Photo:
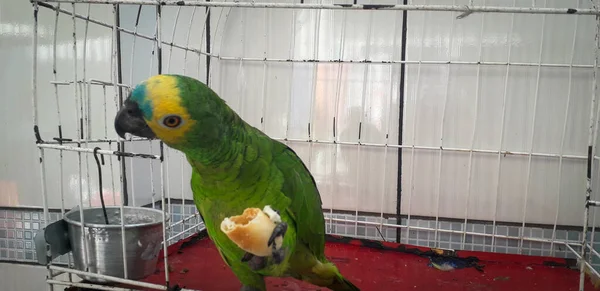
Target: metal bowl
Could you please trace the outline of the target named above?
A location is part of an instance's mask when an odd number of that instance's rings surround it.
[[[84,219],[84,227],[85,237],[82,233],[79,207],[66,213],[64,218],[68,226],[68,235],[73,255],[75,268],[79,270],[98,274],[124,278],[124,267],[121,222],[121,212],[119,206],[106,207],[109,224],[106,226],[102,207],[83,209]],[[124,221],[126,262],[128,279],[141,279],[151,274],[155,271],[158,258],[158,254],[162,247],[162,228],[163,212],[152,208],[132,207],[124,207]],[[99,283],[109,282],[106,280],[85,276],[80,276],[86,280]]]

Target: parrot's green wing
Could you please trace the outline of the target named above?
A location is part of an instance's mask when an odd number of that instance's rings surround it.
[[[291,201],[289,209],[294,218],[297,230],[297,238],[307,246],[319,260],[324,256],[325,226],[322,210],[322,201],[315,181],[305,164],[291,148],[277,141],[274,141],[274,158],[273,163],[282,173],[284,177],[284,181],[281,190]]]

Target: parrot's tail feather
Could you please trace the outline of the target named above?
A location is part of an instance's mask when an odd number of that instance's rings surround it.
[[[319,286],[326,287],[334,291],[359,291],[361,290],[348,280],[344,278],[335,265],[329,262],[322,263],[318,262],[312,269],[312,278],[307,281]]]
[[[337,277],[334,281],[330,286],[326,286],[333,291],[359,291],[361,290],[348,280],[346,279],[340,274]]]

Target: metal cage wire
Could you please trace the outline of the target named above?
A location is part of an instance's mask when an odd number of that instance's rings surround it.
[[[168,265],[167,246],[202,228],[198,213],[184,214],[179,220],[166,222],[173,209],[171,187],[176,182],[166,177],[175,167],[170,158],[180,158],[182,210],[186,205],[183,155],[141,138],[120,139],[109,136],[107,121],[101,138],[91,134],[91,98],[103,98],[105,121],[111,119],[106,115],[107,99],[111,94],[108,88],[113,87],[114,108],[119,109],[124,96],[133,87],[136,40],[153,41],[152,51],[157,53],[150,58],[150,75],[155,65],[158,73],[171,72],[173,49],[183,50],[185,64],[190,56],[198,57],[197,76],[205,75],[208,85],[214,85],[215,71],[223,62],[239,63],[238,71],[243,72],[248,64],[262,63],[260,129],[266,131],[265,115],[269,83],[267,76],[271,64],[283,63],[298,64],[330,64],[335,88],[332,136],[326,140],[315,136],[315,83],[319,77],[316,69],[312,70],[312,82],[307,138],[291,137],[289,118],[283,136],[271,136],[288,144],[301,143],[308,145],[308,167],[312,169],[313,148],[320,145],[338,148],[343,146],[356,147],[356,160],[361,161],[362,150],[382,149],[385,161],[392,149],[411,160],[408,178],[408,212],[396,214],[396,224],[385,220],[391,215],[384,210],[386,190],[379,195],[381,209],[373,221],[358,219],[362,212],[357,204],[353,210],[347,210],[353,217],[339,218],[333,194],[330,209],[324,209],[329,233],[338,225],[350,226],[357,236],[359,227],[374,227],[380,232],[385,229],[404,229],[408,238],[411,232],[425,231],[433,234],[435,246],[440,247],[441,234],[455,234],[461,236],[460,247],[465,248],[468,236],[491,238],[491,251],[496,251],[498,239],[517,241],[520,254],[526,242],[549,243],[552,255],[556,245],[563,246],[581,260],[580,290],[583,290],[584,268],[589,268],[596,276],[600,276],[590,263],[594,257],[600,259],[600,254],[593,248],[595,225],[589,226],[590,216],[595,217],[590,208],[600,204],[591,197],[595,172],[594,167],[600,160],[596,152],[596,144],[600,107],[596,105],[600,23],[598,5],[588,8],[500,7],[465,5],[455,5],[373,4],[338,4],[178,1],[126,0],[33,0],[34,22],[33,55],[33,116],[39,151],[45,225],[48,224],[47,162],[45,154],[47,150],[59,150],[61,213],[65,214],[65,200],[63,186],[63,155],[67,152],[77,153],[78,183],[80,218],[83,223],[84,193],[84,175],[87,182],[87,193],[91,196],[89,154],[93,154],[95,144],[104,147],[95,153],[109,157],[111,188],[120,187],[122,192],[131,193],[130,202],[135,206],[135,182],[128,191],[126,180],[134,178],[134,159],[149,160],[150,177],[154,179],[155,162],[160,163],[160,204],[157,200],[154,180],[151,181],[151,208],[159,205],[163,212],[163,245],[164,265]],[[418,144],[414,133],[410,142],[395,143],[391,141],[392,119],[397,117],[392,114],[393,92],[397,89],[391,81],[390,96],[386,103],[385,138],[383,143],[368,142],[361,138],[362,114],[359,121],[358,136],[354,141],[341,141],[339,133],[339,107],[343,74],[348,74],[342,67],[347,64],[364,64],[361,106],[363,110],[367,101],[367,83],[375,65],[390,66],[390,79],[394,76],[393,65],[416,65],[416,84],[421,81],[422,67],[429,65],[445,65],[449,69],[455,65],[476,66],[476,105],[480,100],[481,68],[487,66],[505,67],[500,145],[504,136],[509,74],[513,67],[536,67],[533,119],[528,151],[516,151],[504,149],[475,148],[475,140],[479,110],[475,112],[468,147],[452,147]],[[534,62],[510,62],[512,45],[508,46],[507,62],[481,60],[482,42],[478,45],[479,61],[422,60],[424,43],[420,44],[419,60],[397,60],[396,50],[391,60],[360,59],[344,57],[344,37],[347,25],[342,25],[339,58],[320,58],[318,54],[321,17],[316,17],[313,58],[296,58],[294,52],[295,45],[290,45],[289,58],[274,57],[267,55],[270,17],[269,9],[292,9],[292,36],[295,31],[296,11],[306,9],[317,10],[317,14],[327,10],[362,11],[372,17],[376,10],[461,12],[456,19],[462,19],[473,13],[511,13],[509,41],[515,25],[515,14],[540,14],[545,24],[546,15],[559,14],[572,15],[576,24],[569,63],[543,63],[544,28],[540,36],[539,59]],[[558,159],[560,178],[564,159],[587,162],[585,206],[582,234],[579,241],[557,239],[559,207],[557,203],[551,238],[539,238],[525,235],[532,168],[532,159],[536,157]],[[568,68],[570,85],[574,69],[593,69],[593,88],[589,118],[587,155],[564,154],[571,90],[569,86],[559,153],[536,152],[533,146],[542,68]],[[473,195],[471,187],[474,154],[488,154],[496,156],[497,172],[496,202],[491,234],[484,231],[468,231],[469,207],[465,207],[462,230],[440,228],[440,202],[443,153],[468,153],[467,171],[468,175],[467,198]],[[212,31],[208,19],[212,9],[219,9],[216,32],[223,31],[232,9],[262,9],[265,14],[265,44],[263,57],[223,55],[215,50],[217,42],[208,38]],[[38,14],[40,7],[54,12],[53,79],[50,83],[54,87],[59,138],[54,140],[43,140],[39,130],[38,85]],[[502,160],[507,156],[527,157],[526,186],[518,235],[499,234],[497,216]],[[411,212],[415,174],[415,153],[418,149],[435,153],[439,166],[436,174],[436,184],[433,223],[428,226],[414,225],[415,216]],[[112,29],[110,80],[100,80],[88,77],[86,67],[88,28],[90,24]],[[100,278],[119,283],[159,290],[168,290],[170,272],[165,272],[165,286],[131,280],[120,278],[80,271],[50,263],[47,281],[50,291],[56,285],[97,288],[104,290],[129,290],[121,288],[94,285],[56,279],[57,274],[66,273]],[[56,60],[58,23],[61,16],[69,16],[73,29],[72,46],[73,80],[58,80]],[[579,17],[596,17],[594,65],[573,63]],[[154,36],[138,32],[138,23],[143,7],[156,7],[156,24]],[[121,35],[132,36],[131,60],[127,82],[122,80],[124,73],[118,56],[122,51],[118,41]],[[124,28],[119,22],[120,5],[139,5],[134,30]],[[74,110],[76,115],[76,138],[63,139],[61,115],[65,110]],[[165,40],[162,28],[162,7],[178,6],[169,42]],[[93,4],[112,5],[113,23],[90,17]],[[85,21],[85,34],[83,40],[83,76],[79,76],[77,20]],[[193,21],[200,15],[203,23],[200,47],[191,45]],[[71,87],[75,108],[61,108],[59,89]],[[440,124],[439,141],[444,139],[444,124],[451,76],[448,72]],[[178,21],[181,9],[193,9],[189,24],[184,28]],[[129,146],[148,143],[149,153],[139,153],[124,150]],[[178,29],[187,29],[185,44],[173,42]],[[242,94],[236,107],[244,109],[246,96]],[[121,193],[119,204],[122,216],[126,198]],[[383,167],[382,184],[387,184],[387,167]],[[93,88],[101,88],[102,96],[91,96]],[[284,110],[288,118],[294,109],[290,103]],[[115,158],[120,170],[117,178],[112,164]],[[416,104],[407,109],[418,119]],[[396,20],[393,30],[395,36],[402,26]],[[361,193],[358,187],[350,194],[358,198]],[[359,165],[355,170],[355,177],[360,177],[362,169]],[[78,13],[76,7],[86,7],[86,14]],[[371,24],[367,35],[369,44],[372,31]],[[348,22],[347,13],[343,13],[343,23]],[[333,165],[337,163],[338,156],[333,154]],[[178,225],[184,226],[182,231],[174,231]],[[417,121],[410,125],[415,133]],[[125,240],[123,236],[122,248],[125,253]],[[483,22],[479,35],[484,34]],[[556,186],[561,189],[561,178]],[[183,74],[189,73],[183,65]],[[337,181],[334,170],[332,180]],[[454,17],[451,34],[453,38]],[[367,57],[370,48],[366,45]],[[291,66],[292,77],[295,69]]]

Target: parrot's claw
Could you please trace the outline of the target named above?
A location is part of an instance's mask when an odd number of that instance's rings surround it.
[[[250,253],[246,252],[242,258],[241,261],[243,262],[247,262],[249,267],[254,271],[256,271],[262,269],[266,267],[267,261],[265,257],[256,256]]]
[[[282,249],[276,250],[274,248],[272,255],[273,263],[278,264],[282,263],[285,257],[286,251],[285,253],[285,249],[281,248]]]
[[[274,245],[275,241],[275,239],[279,237],[279,236],[283,237],[285,234],[287,230],[288,225],[284,222],[280,222],[282,223],[277,224],[273,230],[273,231],[268,241],[267,247],[268,246]]]

